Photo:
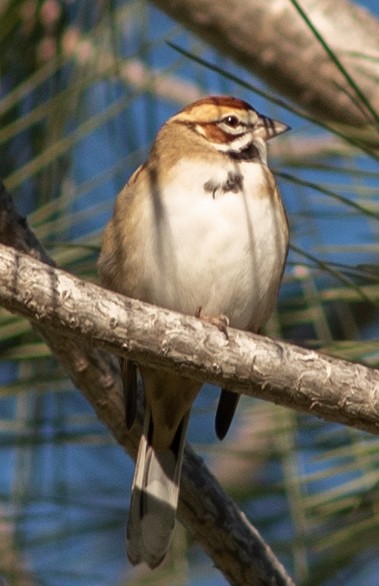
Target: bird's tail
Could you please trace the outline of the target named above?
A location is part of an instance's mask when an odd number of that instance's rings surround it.
[[[130,562],[135,565],[141,562],[146,562],[152,569],[162,562],[170,545],[174,530],[179,491],[180,478],[183,456],[185,435],[189,417],[189,412],[184,416],[169,450],[157,450],[151,445],[152,429],[152,423],[150,409],[146,408],[143,434],[140,440],[134,477],[132,487],[132,492],[127,529],[127,552]]]

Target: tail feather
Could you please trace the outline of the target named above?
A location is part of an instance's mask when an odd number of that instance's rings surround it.
[[[125,412],[125,417],[127,430],[131,429],[136,418],[137,410],[137,398],[138,394],[137,387],[137,367],[136,363],[128,359],[120,358],[120,365],[122,374]]]
[[[216,413],[215,422],[215,428],[217,437],[221,440],[225,437],[229,429],[239,401],[240,395],[234,392],[227,389],[221,389],[220,397]]]
[[[170,545],[174,531],[185,437],[189,413],[183,418],[171,447],[167,450],[156,450],[150,443],[152,421],[150,411],[146,408],[144,430],[140,441],[132,490],[132,494],[127,529],[127,552],[131,563],[135,565],[144,561],[152,568],[156,567],[164,558]]]

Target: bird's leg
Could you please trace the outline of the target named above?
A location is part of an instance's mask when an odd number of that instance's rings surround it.
[[[219,331],[223,332],[227,340],[229,339],[229,335],[227,329],[229,325],[229,319],[226,315],[222,314],[217,315],[213,316],[206,315],[202,313],[202,306],[198,306],[195,311],[195,317],[200,319],[217,327]]]

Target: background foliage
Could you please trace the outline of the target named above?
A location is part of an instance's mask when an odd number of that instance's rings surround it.
[[[56,0],[4,0],[0,8],[0,174],[36,233],[60,267],[91,280],[97,279],[95,266],[101,231],[111,212],[114,197],[135,167],[145,159],[152,140],[162,122],[187,102],[209,93],[235,94],[249,101],[260,111],[291,124],[293,131],[271,148],[271,165],[276,171],[290,218],[293,243],[277,312],[266,328],[266,333],[373,366],[378,366],[378,210],[377,186],[379,175],[375,153],[358,151],[335,136],[247,89],[249,83],[263,90],[263,85],[142,0],[65,2]],[[173,555],[152,577],[145,569],[129,569],[124,554],[124,525],[133,466],[110,438],[42,342],[22,319],[0,310],[0,572],[10,584],[90,585],[119,584],[218,584],[225,583],[208,559],[190,540],[183,528],[176,532]],[[189,436],[227,490],[236,499],[300,584],[377,584],[379,526],[379,485],[378,440],[374,437],[267,404],[244,400],[229,438],[222,444],[216,443],[212,429],[217,391],[207,386],[195,404]],[[167,40],[214,64],[225,76],[176,51]],[[239,76],[244,86],[228,75]]]

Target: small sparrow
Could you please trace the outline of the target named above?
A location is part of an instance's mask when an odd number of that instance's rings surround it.
[[[286,216],[275,180],[267,164],[266,142],[289,129],[287,125],[261,115],[246,102],[232,97],[206,97],[188,106],[167,121],[158,133],[147,161],[136,170],[117,198],[113,215],[104,232],[99,267],[102,285],[127,296],[215,323],[257,333],[269,317],[275,305],[287,257],[289,233]],[[154,569],[166,555],[174,530],[185,436],[191,406],[201,387],[199,383],[174,372],[167,372],[141,365],[139,369],[144,383],[145,409],[143,432],[140,441],[134,478],[127,530],[127,551],[133,565],[143,561]],[[126,359],[122,362],[127,428],[131,428],[135,419],[137,400],[137,365]],[[216,415],[216,433],[221,440],[227,433],[240,396],[224,388],[221,393]]]

